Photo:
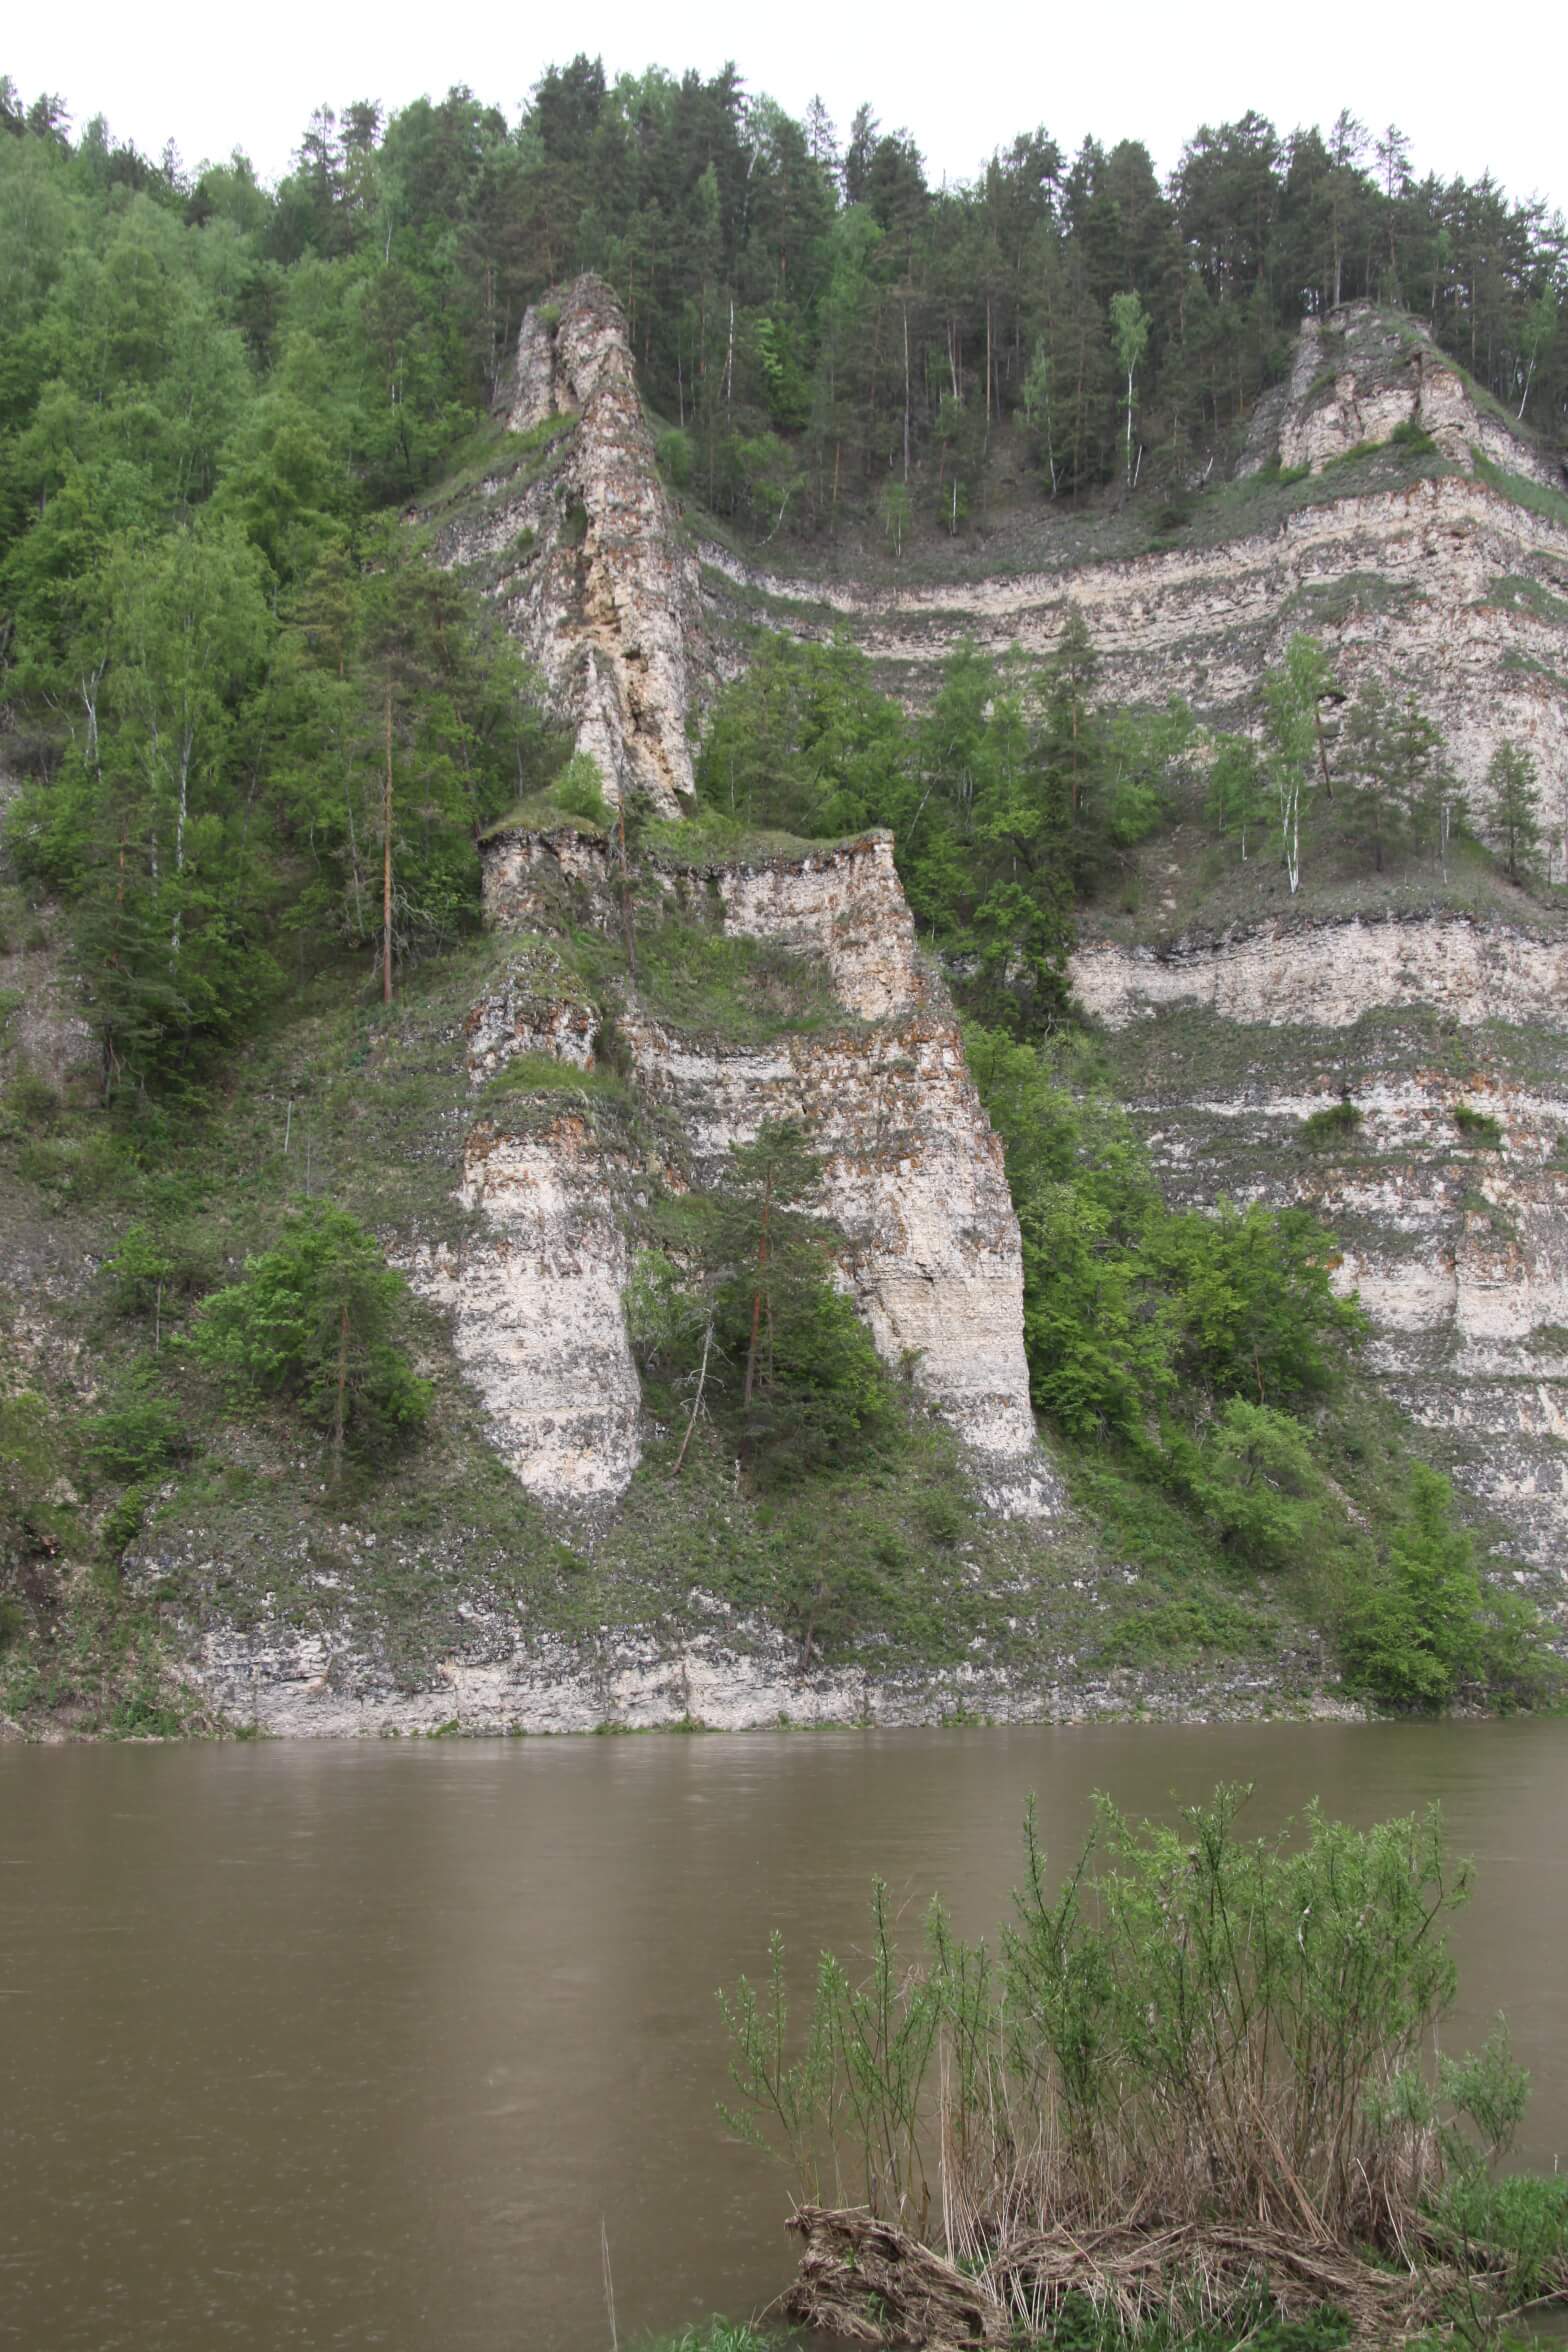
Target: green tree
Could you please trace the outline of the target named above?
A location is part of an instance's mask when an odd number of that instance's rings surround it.
[[[201,1310],[193,1340],[200,1360],[246,1387],[283,1398],[329,1435],[333,1482],[341,1475],[345,1447],[370,1457],[417,1433],[427,1417],[432,1386],[413,1371],[399,1343],[408,1320],[409,1294],[404,1276],[387,1267],[377,1242],[349,1213],[324,1202],[297,1211],[272,1249],[246,1262],[242,1279],[212,1294]]]
[[[1403,1519],[1391,1540],[1384,1576],[1349,1609],[1343,1640],[1351,1674],[1368,1693],[1394,1705],[1428,1710],[1448,1703],[1464,1681],[1481,1673],[1484,1653],[1483,1597],[1472,1537],[1454,1520],[1450,1482],[1422,1464],[1411,1470]]]
[[[191,1048],[223,1041],[241,1027],[276,978],[258,924],[261,863],[237,782],[255,755],[248,717],[275,636],[260,558],[232,526],[204,522],[149,540],[126,537],[111,547],[82,611],[73,665],[79,721],[59,775],[24,795],[12,821],[18,862],[69,898],[108,1101],[122,1081],[175,1076]]]
[[[663,1209],[658,1247],[639,1258],[628,1306],[634,1342],[644,1363],[675,1381],[690,1397],[676,1471],[683,1465],[698,1414],[718,1403],[755,1478],[775,1483],[791,1472],[818,1473],[844,1464],[885,1436],[892,1425],[889,1380],[854,1306],[831,1279],[837,1235],[804,1205],[820,1181],[821,1167],[795,1122],[768,1122],[750,1144],[734,1147],[723,1190],[684,1196]]]
[[[1507,740],[1499,745],[1487,767],[1486,783],[1490,804],[1487,819],[1487,832],[1502,856],[1509,879],[1520,884],[1533,876],[1540,833],[1540,803],[1535,762],[1529,751]]]
[[[1219,833],[1238,842],[1242,862],[1247,860],[1249,835],[1255,838],[1267,825],[1272,802],[1267,772],[1256,741],[1248,735],[1221,734],[1215,738],[1205,799],[1207,813]]]
[[[1282,858],[1292,896],[1300,885],[1302,820],[1320,775],[1323,757],[1318,708],[1332,681],[1324,650],[1312,639],[1298,634],[1291,639],[1283,661],[1266,673],[1263,694],[1268,742],[1268,766],[1280,836]]]
[[[1227,1552],[1250,1568],[1274,1572],[1320,1564],[1343,1530],[1343,1513],[1335,1504],[1304,1425],[1287,1413],[1234,1395],[1224,1405],[1201,1447],[1198,1498]]]

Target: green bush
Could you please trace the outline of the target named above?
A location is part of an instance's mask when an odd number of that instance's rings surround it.
[[[691,437],[683,428],[671,427],[660,433],[656,442],[656,458],[660,469],[674,488],[683,489],[688,487],[693,477],[695,454]]]
[[[631,1100],[626,1081],[616,1072],[598,1063],[588,1069],[540,1051],[516,1055],[485,1083],[481,1099],[491,1101],[521,1092],[585,1092],[595,1096]]]
[[[1101,1645],[1099,1655],[1106,1664],[1140,1667],[1167,1664],[1209,1653],[1230,1656],[1256,1654],[1264,1634],[1258,1616],[1236,1603],[1195,1596],[1161,1602],[1130,1615],[1116,1625]]]
[[[1454,1106],[1452,1112],[1453,1123],[1464,1141],[1479,1149],[1498,1151],[1504,1147],[1504,1136],[1502,1128],[1495,1116],[1478,1110],[1467,1104],[1461,1103]]]
[[[1413,418],[1402,420],[1393,430],[1389,438],[1392,445],[1410,455],[1426,456],[1436,453],[1437,445],[1430,433]]]
[[[875,2217],[934,2232],[1006,2310],[1027,2309],[1036,2231],[1051,2239],[1052,2304],[1065,2286],[1103,2280],[1083,2233],[1115,2230],[1117,2254],[1144,2231],[1176,2257],[1146,2282],[1147,2309],[1165,2310],[1187,2285],[1258,2284],[1215,2259],[1227,2231],[1278,2232],[1281,2247],[1338,2248],[1367,2333],[1392,2336],[1405,2298],[1434,2314],[1446,2281],[1411,2281],[1409,2258],[1444,2190],[1481,2178],[1521,2118],[1527,2084],[1500,2041],[1429,2079],[1427,2052],[1457,1989],[1445,1924],[1469,1896],[1470,1870],[1448,1856],[1437,1811],[1360,1830],[1328,1820],[1316,1806],[1274,1837],[1249,1841],[1239,1830],[1246,1790],[1222,1789],[1170,1828],[1129,1822],[1103,1797],[1085,1849],[1049,1876],[1031,1812],[1013,1918],[992,1946],[962,1942],[936,1903],[919,1960],[898,1951],[885,1886],[874,1883],[869,1969],[863,1977],[824,1954],[804,2037],[790,2035],[782,1943],[773,1937],[769,1981],[722,1997],[735,2097],[723,2113],[735,2132],[781,2156],[802,2202],[866,2205]],[[1010,2227],[975,2227],[1005,2209]]]
[[[1452,1491],[1447,1479],[1422,1464],[1411,1470],[1404,1519],[1393,1536],[1382,1576],[1348,1606],[1342,1639],[1349,1682],[1380,1702],[1400,1708],[1429,1712],[1449,1704],[1465,1684],[1483,1680],[1487,1666],[1486,1612],[1473,1539],[1454,1519]]]
[[[673,1026],[742,1043],[762,1043],[782,1033],[803,1033],[826,1026],[840,1012],[821,963],[778,945],[675,918],[637,935],[638,993],[646,1009]]]
[[[1358,1133],[1363,1123],[1363,1115],[1359,1107],[1346,1097],[1331,1106],[1310,1114],[1303,1119],[1298,1132],[1300,1140],[1310,1149],[1316,1150],[1348,1142]]]
[[[128,1319],[166,1315],[172,1306],[182,1307],[213,1285],[218,1269],[213,1246],[187,1224],[158,1225],[139,1219],[128,1226],[116,1248],[105,1261],[102,1269],[111,1307],[116,1314]]]
[[[182,1413],[172,1399],[158,1391],[152,1366],[138,1366],[122,1383],[112,1400],[83,1424],[87,1459],[99,1475],[112,1481],[147,1481],[191,1451]]]
[[[863,1323],[833,1280],[834,1230],[802,1206],[820,1181],[821,1168],[794,1123],[769,1121],[751,1144],[733,1147],[722,1186],[664,1202],[657,1220],[658,1245],[638,1253],[627,1295],[629,1333],[643,1367],[684,1399],[688,1428],[701,1410],[721,1419],[759,1484],[772,1485],[851,1462],[895,1434],[897,1421],[890,1378]]]
[[[1312,468],[1307,464],[1286,467],[1278,457],[1259,469],[1252,479],[1258,483],[1276,487],[1290,487],[1310,478]]]
[[[24,1068],[14,1076],[6,1090],[4,1104],[7,1122],[16,1134],[53,1137],[61,1125],[65,1107],[59,1090],[38,1073]]]
[[[47,1399],[35,1390],[21,1389],[0,1397],[0,1569],[58,1551],[73,1527],[73,1514],[68,1502],[62,1500],[62,1486],[70,1467],[69,1433]]]
[[[977,1027],[967,1032],[971,1067],[1003,1144],[1023,1238],[1026,1343],[1036,1406],[1070,1436],[1110,1433],[1144,1443],[1152,1416],[1168,1410],[1200,1416],[1208,1403],[1239,1395],[1284,1409],[1332,1387],[1367,1328],[1359,1306],[1336,1297],[1331,1283],[1332,1238],[1305,1213],[1221,1204],[1215,1216],[1172,1210],[1165,1205],[1143,1149],[1118,1106],[1094,1094],[1078,1096],[1055,1076],[1046,1052]]]
[[[550,795],[560,808],[568,814],[583,818],[607,831],[613,822],[613,813],[604,799],[602,774],[596,762],[586,753],[575,751],[550,788]]]
[[[416,1434],[425,1421],[432,1391],[429,1382],[414,1373],[397,1343],[408,1314],[409,1290],[402,1275],[386,1267],[375,1239],[347,1211],[316,1202],[292,1217],[274,1249],[246,1262],[244,1277],[206,1300],[196,1328],[194,1347],[201,1360],[239,1386],[286,1399],[314,1424],[330,1432],[336,1468],[346,1447],[371,1457]]]
[[[1199,1451],[1194,1497],[1216,1530],[1222,1547],[1250,1569],[1275,1570],[1303,1567],[1324,1557],[1344,1532],[1344,1515],[1315,1459],[1308,1431],[1289,1415],[1234,1396],[1227,1401]]]

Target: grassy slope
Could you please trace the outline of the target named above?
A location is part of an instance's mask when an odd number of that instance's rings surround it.
[[[228,1401],[179,1345],[197,1296],[270,1241],[303,1194],[335,1199],[371,1224],[396,1258],[434,1242],[461,1244],[466,1216],[452,1197],[471,1100],[463,1062],[462,1018],[506,948],[481,938],[415,974],[390,1011],[370,995],[363,970],[340,964],[305,978],[270,1026],[232,1065],[210,1110],[165,1134],[149,1176],[123,1131],[82,1097],[51,1112],[49,1132],[13,1118],[0,1139],[0,1183],[14,1262],[37,1269],[29,1318],[39,1333],[21,1378],[47,1397],[72,1495],[60,1554],[19,1585],[18,1620],[0,1657],[0,1713],[55,1716],[83,1727],[160,1728],[151,1698],[129,1711],[113,1648],[135,1641],[138,1685],[180,1711],[155,1661],[159,1614],[248,1628],[336,1629],[380,1657],[391,1680],[413,1682],[468,1640],[462,1606],[473,1603],[533,1632],[588,1633],[602,1625],[711,1626],[697,1591],[796,1629],[813,1614],[819,1655],[860,1652],[883,1667],[948,1660],[1078,1643],[1099,1612],[1053,1561],[981,1521],[947,1432],[910,1401],[902,1430],[880,1457],[802,1492],[747,1497],[710,1432],[701,1432],[678,1483],[669,1474],[681,1419],[678,1401],[650,1391],[650,1444],[624,1505],[608,1527],[551,1521],[497,1462],[438,1313],[415,1309],[412,1344],[436,1395],[427,1439],[390,1469],[331,1490],[320,1442],[282,1411]],[[190,1459],[164,1468],[135,1494],[91,1469],[83,1424],[139,1363],[177,1407]],[[115,1314],[101,1267],[128,1225],[151,1214],[174,1226],[190,1289],[165,1299],[156,1352],[150,1322]],[[756,974],[719,971],[705,1000],[672,985],[673,1010],[689,1027],[758,1029]],[[539,1099],[518,1088],[488,1092],[486,1115],[529,1118]],[[612,1088],[583,1095],[595,1119],[625,1120],[624,1102]],[[134,1597],[119,1582],[120,1550],[129,1549]],[[818,1597],[816,1562],[832,1563],[831,1591]]]

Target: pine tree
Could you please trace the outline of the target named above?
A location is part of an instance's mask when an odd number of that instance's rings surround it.
[[[1536,781],[1536,765],[1530,752],[1506,740],[1495,751],[1487,769],[1486,782],[1491,801],[1486,831],[1501,853],[1509,879],[1519,884],[1533,878],[1540,833],[1540,797]]]

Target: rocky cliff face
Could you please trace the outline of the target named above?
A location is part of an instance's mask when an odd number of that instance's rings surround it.
[[[630,1256],[620,1201],[629,1171],[580,1110],[547,1110],[530,1133],[510,1135],[479,1118],[466,1139],[460,1199],[478,1220],[479,1237],[419,1265],[424,1294],[448,1309],[457,1358],[486,1406],[495,1445],[523,1486],[543,1501],[596,1505],[621,1494],[640,1458],[640,1393],[622,1306]]]
[[[1484,808],[1486,766],[1504,738],[1527,746],[1538,760],[1548,827],[1568,836],[1568,518],[1548,497],[1535,510],[1471,469],[1474,452],[1540,491],[1568,489],[1562,471],[1477,403],[1413,324],[1387,330],[1365,305],[1305,331],[1290,385],[1259,416],[1247,465],[1274,459],[1315,472],[1405,424],[1429,435],[1437,452],[1418,479],[1382,467],[1360,482],[1335,474],[1263,530],[1249,525],[1250,504],[1237,495],[1234,533],[1222,542],[1099,562],[881,587],[778,576],[711,545],[702,549],[709,625],[721,632],[760,594],[769,624],[809,639],[847,627],[895,689],[916,701],[935,688],[937,665],[965,637],[991,652],[1050,653],[1071,605],[1083,615],[1099,653],[1106,699],[1158,705],[1179,694],[1203,717],[1229,724],[1247,718],[1261,671],[1299,630],[1323,641],[1348,692],[1374,676],[1398,695],[1415,679],[1476,808]]]
[[[1424,1007],[1464,1029],[1499,1020],[1557,1027],[1568,1009],[1568,941],[1458,915],[1432,916],[1275,924],[1242,935],[1160,951],[1086,942],[1072,956],[1072,985],[1082,1009],[1114,1030],[1152,1016],[1163,1006],[1199,1005],[1227,1020],[1275,1026],[1298,1024],[1344,1030],[1378,1009]]]
[[[874,834],[839,846],[741,864],[661,862],[653,877],[669,901],[716,918],[721,929],[807,957],[828,975],[846,1020],[751,1047],[682,1032],[645,1011],[628,988],[615,1022],[635,1101],[659,1115],[649,1174],[677,1190],[722,1184],[732,1146],[748,1144],[769,1120],[799,1121],[823,1164],[819,1210],[842,1230],[841,1274],[888,1362],[908,1369],[968,1447],[982,1491],[1007,1515],[1041,1516],[1060,1496],[1035,1440],[1023,1346],[1021,1252],[999,1148],[970,1081],[946,990],[918,958],[887,835]],[[525,1483],[547,1500],[597,1502],[623,1489],[637,1460],[636,1393],[621,1304],[629,1257],[605,1165],[594,1161],[580,1121],[565,1119],[504,1150],[482,1122],[470,1138],[464,1191],[491,1237],[460,1265],[443,1266],[427,1286],[451,1304],[458,1347],[494,1419],[498,1444]],[[499,832],[486,847],[486,910],[493,925],[526,936],[570,916],[610,933],[619,923],[609,844],[566,826],[551,834]],[[512,971],[470,1019],[471,1069],[481,1078],[523,1051],[583,1060],[582,1011],[568,994],[553,998],[535,960],[524,979]]]
[[[1496,924],[1435,917],[1271,927],[1161,955],[1096,944],[1079,951],[1073,976],[1082,1001],[1108,1028],[1126,1093],[1172,1196],[1202,1206],[1223,1197],[1311,1207],[1341,1238],[1340,1284],[1357,1291],[1373,1319],[1372,1363],[1464,1484],[1498,1513],[1521,1557],[1541,1572],[1540,1597],[1560,1608],[1568,1558],[1568,1054],[1568,941]],[[1348,1101],[1356,1114],[1347,1130],[1323,1138],[1303,1131],[1308,1117]]]
[[[1241,472],[1256,472],[1275,457],[1286,468],[1306,467],[1315,473],[1355,449],[1387,440],[1401,428],[1426,433],[1447,462],[1467,467],[1477,449],[1489,460],[1550,488],[1563,488],[1563,466],[1539,454],[1462,376],[1419,321],[1361,302],[1345,305],[1326,320],[1308,319],[1302,326],[1290,375],[1284,385],[1257,405]]]
[[[642,862],[638,880],[692,919],[806,959],[829,983],[843,1022],[755,1049],[677,1033],[626,989],[614,1015],[634,1104],[661,1113],[648,1178],[676,1187],[721,1182],[730,1151],[771,1119],[800,1120],[824,1166],[819,1208],[845,1235],[840,1270],[885,1357],[909,1370],[968,1446],[982,1489],[1004,1513],[1038,1517],[1060,1498],[1035,1440],[1024,1355],[1020,1244],[997,1144],[968,1077],[952,1008],[938,980],[922,966],[886,835],[792,856],[709,863],[660,854]],[[688,731],[694,677],[702,670],[697,572],[658,479],[621,316],[606,287],[590,277],[527,313],[505,421],[546,457],[501,470],[440,529],[440,558],[479,567],[618,801],[637,790],[663,815],[679,815],[692,790]],[[462,1193],[482,1239],[419,1270],[426,1291],[449,1306],[456,1347],[489,1411],[498,1448],[522,1482],[545,1501],[601,1505],[623,1490],[639,1458],[638,1400],[623,1311],[631,1169],[583,1119],[565,1116],[504,1138],[478,1120],[467,1147]],[[618,937],[621,911],[608,843],[565,821],[547,830],[502,826],[484,845],[485,919],[524,951],[470,1018],[470,1072],[478,1084],[524,1053],[590,1067],[595,1020],[546,944],[576,922]]]
[[[502,461],[475,505],[444,525],[436,541],[441,561],[486,565],[511,629],[543,673],[582,750],[597,761],[611,803],[636,790],[670,816],[691,793],[688,654],[697,619],[697,574],[659,481],[620,308],[602,281],[585,276],[553,304],[534,306],[525,316],[507,400],[507,425],[546,449],[543,461]]]

